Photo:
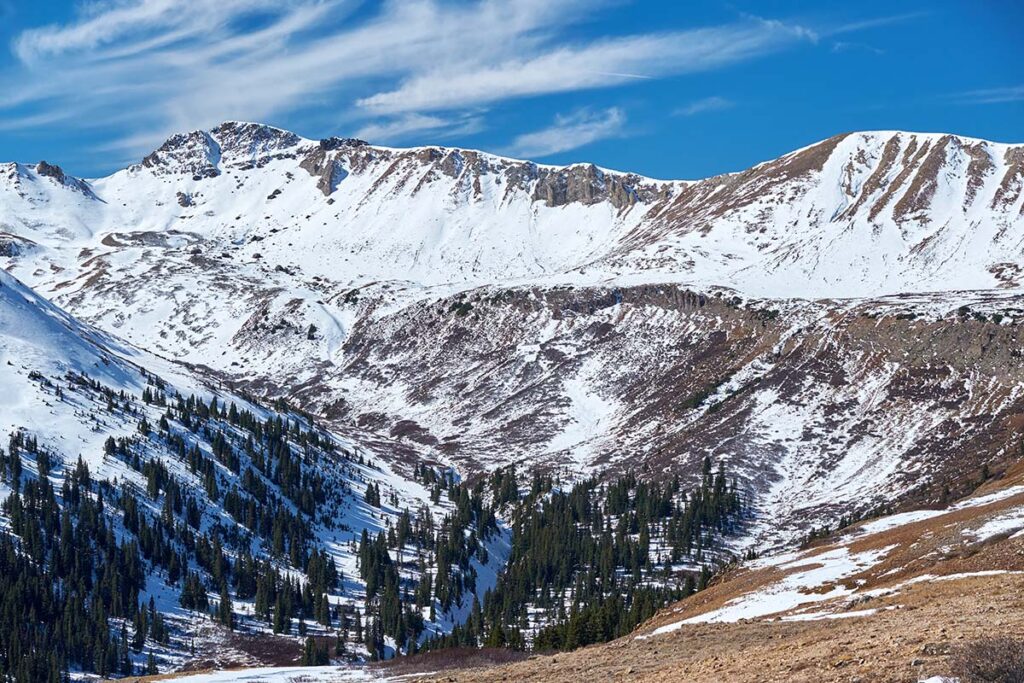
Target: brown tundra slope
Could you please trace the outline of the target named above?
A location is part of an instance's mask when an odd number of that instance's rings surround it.
[[[443,670],[417,680],[467,683],[507,680],[535,682],[590,680],[598,681],[787,682],[915,681],[957,675],[959,653],[971,643],[996,636],[1019,636],[1024,628],[1024,482],[1019,465],[1005,478],[982,487],[974,495],[954,505],[875,518],[853,526],[805,550],[760,558],[726,572],[710,588],[666,609],[630,635],[610,643],[499,666]]]

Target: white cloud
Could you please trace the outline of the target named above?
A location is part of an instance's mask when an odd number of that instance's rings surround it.
[[[526,59],[518,57],[482,64],[473,59],[418,73],[407,79],[398,88],[360,99],[357,104],[370,110],[388,113],[444,109],[472,104],[483,104],[511,98],[619,85],[631,80],[706,71],[765,54],[808,37],[803,30],[776,22],[752,21],[730,26],[601,40],[585,45],[553,48]]]
[[[734,102],[725,98],[717,96],[711,96],[694,101],[673,111],[673,115],[680,116],[691,116],[702,113],[713,111],[719,111],[731,108],[736,105]]]
[[[151,30],[161,31],[165,38],[178,39],[201,32],[208,32],[220,28],[224,22],[241,15],[258,12],[281,4],[270,0],[191,0],[186,8],[177,0],[152,0],[120,1],[106,0],[84,4],[85,14],[79,22],[65,26],[52,25],[23,32],[14,43],[15,52],[23,61],[31,62],[44,57],[97,48],[125,37],[137,38],[139,33]]]
[[[565,27],[581,14],[573,1],[558,4],[540,1],[455,3],[418,0],[384,2],[369,18],[356,20],[350,14],[357,0],[194,0],[184,12],[171,0],[85,1],[81,18],[74,23],[24,31],[14,44],[23,68],[0,74],[0,116],[29,123],[40,110],[52,111],[70,127],[86,120],[106,121],[131,112],[131,120],[112,125],[128,142],[161,137],[171,132],[209,126],[230,118],[261,120],[302,110],[334,108],[341,118],[367,117],[352,105],[353,94],[374,84],[389,83],[430,66],[463,61],[471,54],[485,59],[516,50],[530,52],[552,38],[554,27]]]
[[[617,107],[598,112],[585,109],[566,116],[559,115],[551,127],[517,136],[508,150],[510,155],[529,158],[537,158],[575,149],[599,140],[622,136],[626,115]]]
[[[854,51],[862,51],[877,55],[882,55],[886,52],[881,49],[865,43],[845,41],[836,41],[832,46],[831,52],[836,53]]]
[[[387,120],[371,122],[355,132],[354,136],[375,143],[392,142],[410,138],[414,134],[430,133],[438,139],[458,135],[468,135],[483,130],[484,126],[482,117],[477,115],[458,118],[449,118],[411,113]]]
[[[851,22],[837,26],[829,30],[825,31],[825,35],[831,36],[863,31],[875,28],[893,25],[926,17],[930,15],[929,11],[921,10],[894,15],[875,17],[865,19]]]
[[[974,90],[958,94],[954,98],[964,103],[979,104],[991,104],[1024,101],[1024,85],[1000,87]]]
[[[732,24],[691,30],[581,39],[573,25],[590,20],[603,3],[592,0],[389,0],[371,5],[355,0],[192,0],[185,6],[178,0],[80,0],[78,15],[68,23],[24,30],[12,44],[19,64],[0,73],[0,116],[9,130],[59,126],[96,129],[102,149],[141,154],[172,132],[212,126],[226,119],[274,121],[286,116],[333,116],[332,123],[347,122],[362,135],[383,141],[405,139],[424,132],[436,137],[481,129],[480,109],[513,98],[619,86],[641,80],[710,70],[756,58],[817,37],[813,31],[795,25],[749,17]]]

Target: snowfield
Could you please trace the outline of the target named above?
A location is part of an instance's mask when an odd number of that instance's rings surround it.
[[[810,603],[829,600],[850,595],[853,591],[838,585],[840,580],[863,571],[878,563],[892,548],[884,549],[851,555],[847,548],[839,548],[822,553],[793,559],[789,555],[778,558],[786,561],[762,563],[756,566],[765,567],[775,567],[786,573],[783,579],[764,590],[742,596],[719,608],[685,620],[659,627],[650,633],[639,637],[643,638],[660,635],[678,630],[685,624],[729,622],[763,617],[805,606]],[[830,590],[814,592],[814,588],[830,585]]]

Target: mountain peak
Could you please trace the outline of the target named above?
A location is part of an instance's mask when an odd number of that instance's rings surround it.
[[[370,143],[364,140],[356,138],[345,138],[332,136],[332,137],[321,139],[318,144],[322,150],[330,151],[346,147],[351,147],[353,148],[370,146]]]
[[[83,194],[92,199],[97,199],[88,182],[66,173],[60,166],[48,163],[44,160],[32,165],[24,165],[16,163],[5,164],[1,167],[5,172],[0,172],[0,178],[6,183],[8,187],[22,196],[27,192],[34,195],[42,190],[44,196],[46,192],[40,185],[35,185],[36,189],[32,191],[28,190],[23,181],[37,182],[41,179],[67,189]]]
[[[305,140],[292,132],[265,124],[235,121],[227,121],[212,129],[209,134],[219,142],[223,156],[233,156],[239,159],[245,158],[254,159],[297,146]]]
[[[196,180],[219,176],[224,166],[246,170],[264,165],[269,159],[295,155],[294,149],[307,141],[294,133],[264,124],[235,121],[227,121],[207,131],[199,130],[172,135],[156,150],[144,158],[141,165],[157,175],[190,175]]]
[[[141,165],[157,175],[176,173],[190,174],[195,178],[214,177],[220,174],[218,166],[221,153],[220,145],[206,132],[199,129],[189,132],[172,135],[158,148],[142,160]]]
[[[59,165],[52,165],[43,160],[41,160],[35,167],[36,172],[38,175],[52,178],[60,184],[65,184],[67,177],[62,169]]]

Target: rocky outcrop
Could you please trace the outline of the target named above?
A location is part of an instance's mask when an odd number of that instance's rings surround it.
[[[920,223],[928,223],[931,219],[927,211],[938,187],[939,176],[945,169],[947,157],[947,150],[953,141],[952,136],[944,136],[933,144],[921,162],[902,197],[894,204],[893,215],[896,222],[901,223],[913,218]]]
[[[219,145],[222,163],[226,167],[245,171],[262,167],[274,160],[296,158],[296,149],[304,140],[294,133],[270,126],[260,124],[236,122],[226,122],[209,131]]]
[[[157,175],[183,174],[197,180],[219,176],[223,167],[246,171],[264,166],[273,159],[292,158],[296,156],[295,149],[303,140],[296,134],[269,126],[250,123],[226,122],[208,131],[196,131],[172,136],[155,151],[143,159],[141,165]]]
[[[11,258],[22,256],[30,250],[39,246],[30,240],[4,232],[0,232],[0,257]]]
[[[302,139],[294,133],[267,125],[262,124],[228,121],[212,129],[211,134],[219,143],[223,154],[239,157],[257,157],[290,148],[299,144]]]
[[[991,202],[991,208],[1008,208],[1018,201],[1024,191],[1024,147],[1016,147],[1006,150],[1005,155],[1006,169]],[[1024,213],[1024,203],[1022,203],[1020,212]]]
[[[51,165],[44,160],[39,162],[35,167],[36,173],[41,176],[51,178],[61,185],[66,184],[66,177],[64,172],[59,165]]]
[[[548,206],[555,207],[575,203],[587,205],[606,202],[618,210],[628,209],[639,202],[648,203],[665,197],[671,192],[669,183],[661,184],[647,181],[639,176],[609,173],[598,168],[592,164],[576,165],[561,169],[541,169],[538,173],[538,179],[534,187],[532,196],[535,201],[542,201]]]
[[[48,163],[44,160],[34,166],[35,173],[42,178],[46,178],[59,185],[80,193],[85,195],[90,198],[97,199],[88,183],[80,179],[65,173],[63,169],[57,165]]]
[[[185,174],[196,180],[219,176],[221,172],[219,166],[221,151],[217,142],[206,131],[196,131],[172,136],[157,149],[142,160],[141,166],[149,170],[155,175]]]
[[[330,196],[336,189],[339,183],[347,176],[347,172],[337,158],[332,152],[342,147],[344,143],[334,146],[332,141],[326,140],[307,153],[300,163],[300,167],[317,179],[317,189],[325,196]]]

